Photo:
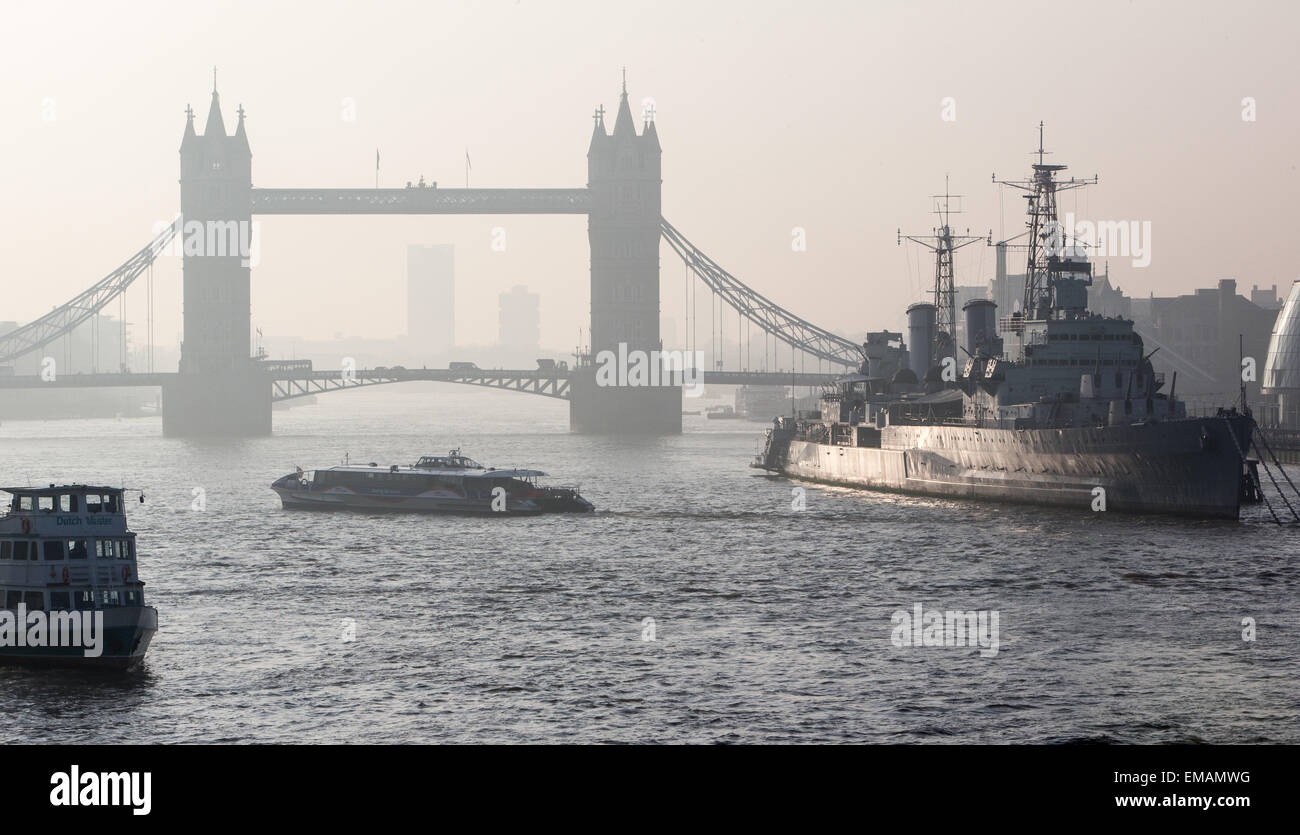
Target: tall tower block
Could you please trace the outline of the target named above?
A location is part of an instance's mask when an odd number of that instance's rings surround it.
[[[590,345],[592,361],[598,363],[605,351],[622,358],[635,351],[662,351],[659,330],[660,305],[661,169],[662,152],[652,113],[644,114],[642,133],[638,134],[624,83],[612,134],[606,131],[603,107],[597,111],[588,154],[588,187],[591,199],[589,218],[591,324]],[[598,385],[594,364],[578,367],[571,382],[570,423],[573,431],[606,434],[668,434],[681,432],[681,388],[670,386],[635,387]]]
[[[238,110],[238,125],[233,136],[226,133],[215,83],[203,135],[195,133],[193,112],[189,110],[180,150],[183,269],[183,332],[179,379],[164,388],[164,433],[170,435],[248,435],[271,433],[270,387],[250,357],[250,251],[252,246],[251,153],[245,130],[243,108]]]

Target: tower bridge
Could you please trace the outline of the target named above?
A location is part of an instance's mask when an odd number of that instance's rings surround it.
[[[254,188],[245,111],[239,107],[235,132],[227,133],[217,90],[213,90],[203,133],[196,132],[194,111],[188,108],[180,149],[180,215],[120,268],[66,304],[0,338],[0,365],[42,348],[97,314],[148,268],[173,238],[190,227],[217,228],[247,242],[253,215],[476,214],[586,214],[590,255],[590,354],[660,350],[660,242],[665,240],[709,292],[766,335],[791,347],[791,372],[709,370],[702,373],[704,384],[815,385],[834,379],[835,373],[794,374],[794,351],[843,370],[854,370],[862,359],[859,345],[798,317],[740,282],[662,218],[661,145],[650,113],[637,129],[624,83],[612,131],[606,128],[604,107],[596,110],[588,150],[588,176],[585,188],[439,188],[435,186],[374,189]],[[41,387],[162,386],[164,430],[167,435],[257,435],[271,432],[272,401],[362,386],[425,380],[495,387],[569,400],[571,429],[591,433],[672,433],[681,431],[681,384],[649,386],[601,386],[591,363],[560,371],[416,370],[328,371],[268,370],[251,357],[251,269],[247,251],[235,245],[210,251],[184,246],[183,253],[183,340],[177,373],[61,375],[48,381],[39,376],[0,376],[0,390]]]

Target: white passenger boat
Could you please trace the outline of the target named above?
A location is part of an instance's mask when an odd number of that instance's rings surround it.
[[[397,511],[448,513],[500,513],[506,515],[592,512],[595,506],[580,495],[577,487],[539,485],[539,479],[548,475],[540,470],[488,468],[454,450],[444,456],[423,456],[413,465],[345,465],[286,475],[271,484],[286,509]]]
[[[0,489],[13,497],[0,521],[0,662],[130,669],[142,660],[158,625],[157,610],[144,604],[144,582],[139,578],[135,534],[127,529],[123,488],[78,485],[50,486],[46,488],[13,487]]]

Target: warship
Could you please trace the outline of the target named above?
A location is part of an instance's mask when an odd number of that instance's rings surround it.
[[[938,267],[934,303],[917,303],[907,309],[910,352],[899,333],[869,333],[860,373],[841,378],[821,397],[820,410],[775,419],[753,467],[802,480],[936,497],[980,499],[1125,512],[1236,519],[1256,477],[1246,454],[1255,425],[1244,403],[1206,417],[1191,417],[1175,395],[1176,372],[1167,390],[1131,321],[1094,314],[1087,307],[1092,268],[1085,248],[1068,238],[1057,219],[1057,192],[1095,183],[1097,179],[1057,179],[1065,165],[1044,163],[1040,128],[1038,159],[1028,180],[998,181],[1024,190],[1028,206],[1024,297],[1017,311],[999,321],[993,300],[978,299],[965,303],[965,344],[957,345],[950,256],[957,243],[945,215],[935,234]],[[957,348],[967,355],[959,369]]]

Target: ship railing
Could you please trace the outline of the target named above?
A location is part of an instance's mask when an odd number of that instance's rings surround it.
[[[546,485],[535,487],[544,495],[565,498],[576,498],[580,496],[580,485]]]
[[[1010,333],[1019,334],[1023,332],[1025,319],[1021,316],[1013,316],[1000,317],[998,324],[998,329],[999,333]]]
[[[830,444],[840,446],[850,446],[854,445],[854,427],[851,425],[837,423],[832,425],[830,435]]]
[[[829,434],[826,425],[819,423],[800,423],[794,431],[794,436],[796,440],[812,443],[826,443]]]

